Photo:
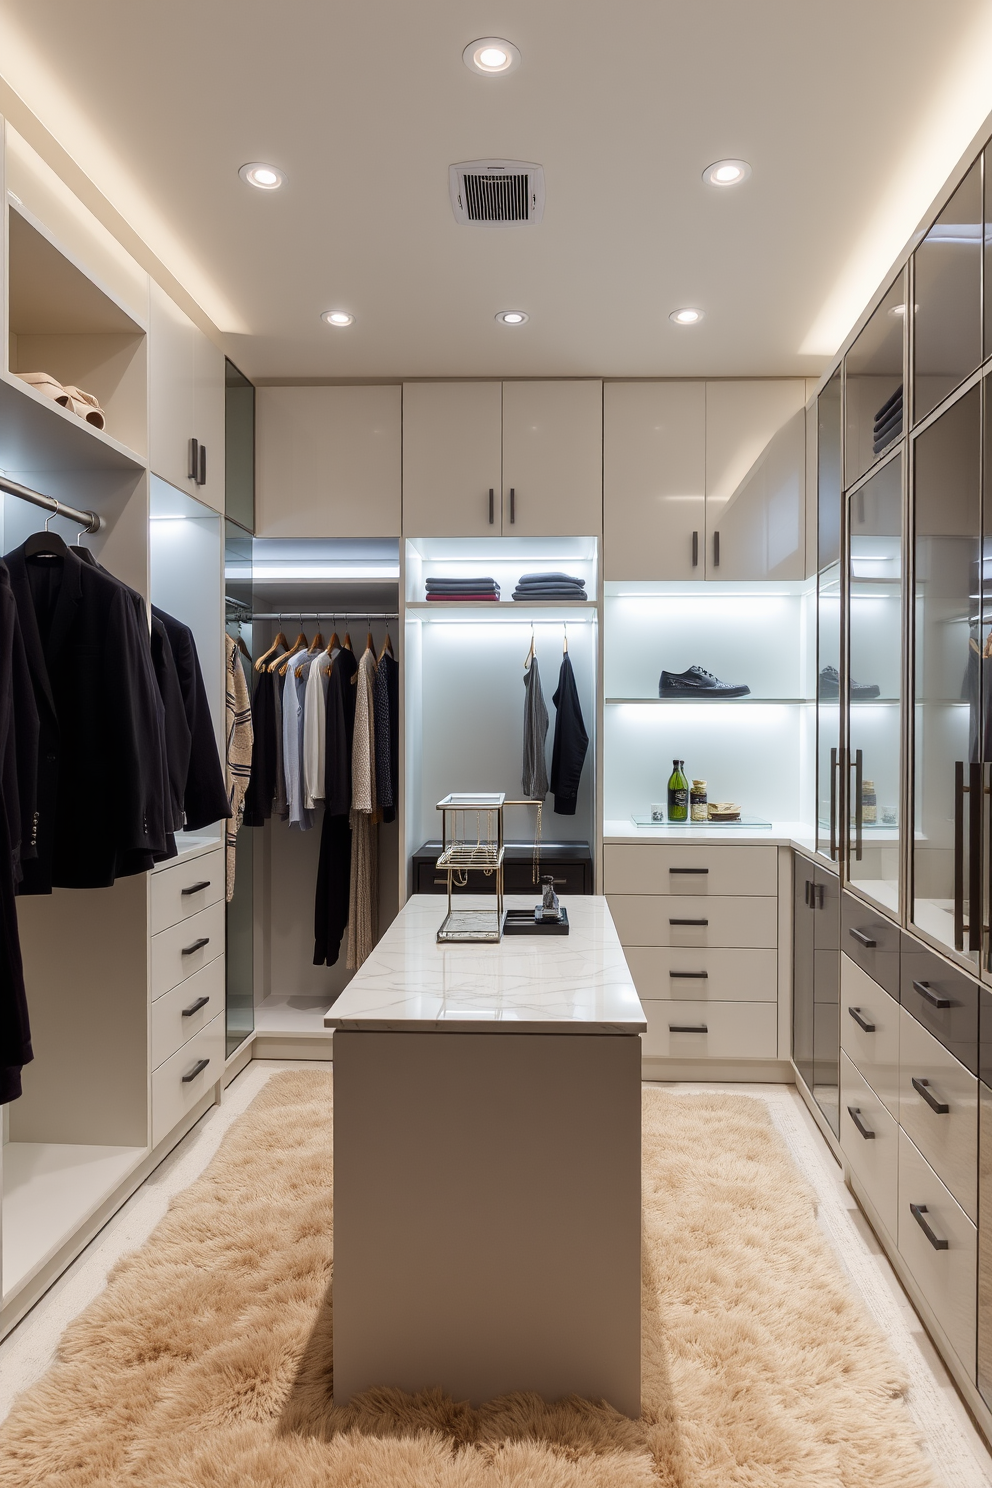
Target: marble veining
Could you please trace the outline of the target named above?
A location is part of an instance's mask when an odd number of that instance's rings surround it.
[[[408,901],[373,952],[324,1017],[325,1027],[386,1031],[639,1033],[647,1024],[604,896],[567,897],[570,931],[568,937],[507,936],[498,944],[436,944],[436,932],[447,910],[444,896],[416,895]],[[533,908],[537,894],[507,896],[507,907]],[[487,906],[491,901],[484,896],[458,896],[459,907]]]

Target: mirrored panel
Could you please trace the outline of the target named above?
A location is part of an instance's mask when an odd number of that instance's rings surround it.
[[[842,498],[841,439],[841,375],[839,369],[831,378],[817,399],[817,497],[818,501],[817,564],[818,571],[839,560]]]
[[[819,572],[817,583],[817,645],[818,649],[816,711],[817,745],[817,850],[836,860],[838,856],[840,727],[841,609],[841,568],[837,561]]]
[[[920,930],[977,965],[981,946],[981,856],[979,846],[982,810],[981,747],[985,662],[978,584],[981,550],[980,389],[974,388],[947,411],[914,442],[914,622],[915,640],[913,802],[914,820],[912,922]]]
[[[975,163],[915,253],[914,324],[914,422],[918,422],[979,365],[982,355],[981,291],[983,213],[981,160]]]
[[[846,447],[845,451],[846,485],[851,485],[902,436],[903,426],[905,274],[901,273],[856,340],[846,357]]]
[[[848,714],[847,877],[851,887],[875,901],[887,913],[898,916],[900,880],[900,735],[902,658],[901,639],[902,601],[902,453],[887,462],[848,498],[848,578],[850,594],[847,705]]]

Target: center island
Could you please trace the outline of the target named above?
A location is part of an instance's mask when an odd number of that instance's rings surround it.
[[[550,1400],[572,1395],[606,1401],[632,1418],[640,1414],[640,1038],[647,1025],[604,896],[568,898],[569,936],[508,935],[498,944],[436,944],[445,901],[437,895],[411,897],[323,1021],[334,1031],[334,1153],[333,1394],[339,1405],[372,1386],[388,1385],[412,1392],[434,1387],[474,1404],[514,1391],[533,1391]],[[535,895],[507,897],[508,907],[534,907]],[[483,896],[458,896],[465,908],[492,903]]]

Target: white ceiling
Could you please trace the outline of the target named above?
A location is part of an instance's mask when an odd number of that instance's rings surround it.
[[[768,0],[677,4],[662,0],[529,0],[379,0],[374,4],[293,0],[173,0],[156,6],[116,0],[0,0],[0,62],[4,75],[220,326],[232,357],[253,380],[412,376],[817,374],[979,122],[992,108],[992,80],[967,71],[990,0]],[[540,161],[546,169],[547,207],[540,227],[497,231],[456,225],[446,193],[449,163],[490,156]],[[472,75],[460,60],[466,42],[483,35],[507,36],[522,52],[520,69],[502,78]],[[754,175],[743,187],[720,191],[702,185],[703,167],[724,156],[748,159]],[[280,192],[255,192],[237,178],[248,160],[273,161],[289,178]],[[700,326],[673,327],[667,314],[683,304],[705,309]],[[321,310],[347,307],[356,323],[342,332],[323,326]],[[530,322],[512,330],[492,319],[502,309],[526,309]],[[820,317],[814,352],[800,350]]]

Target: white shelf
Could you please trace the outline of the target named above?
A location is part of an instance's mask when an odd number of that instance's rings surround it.
[[[3,1149],[3,1241],[2,1270],[4,1302],[38,1271],[104,1202],[143,1159],[148,1149],[116,1146],[10,1142]]]
[[[707,706],[718,704],[724,705],[755,704],[791,705],[796,704],[812,704],[815,700],[811,698],[795,697],[760,697],[748,696],[733,698],[727,698],[704,693],[699,695],[676,698],[645,697],[607,697],[605,701],[607,705],[670,705],[701,704]]]
[[[37,473],[49,475],[68,475],[110,470],[138,472],[146,468],[146,461],[134,451],[37,392],[13,373],[0,371],[0,464],[11,478]]]

